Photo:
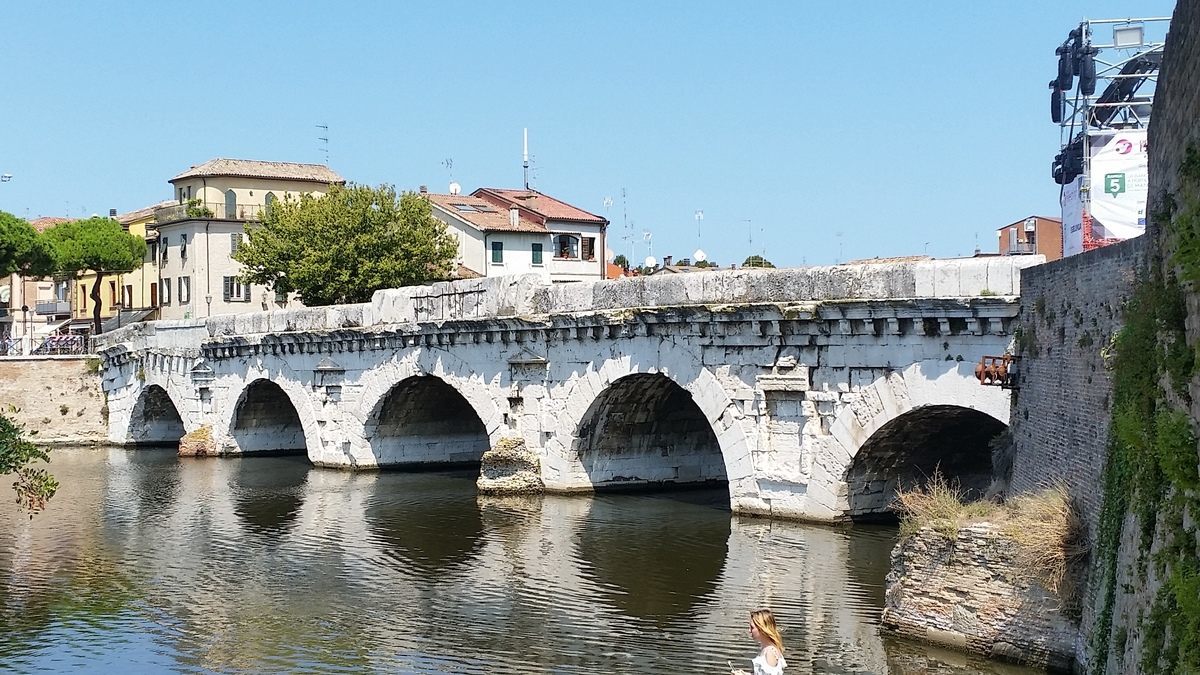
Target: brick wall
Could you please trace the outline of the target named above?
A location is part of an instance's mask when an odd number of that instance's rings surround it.
[[[1017,346],[1021,381],[1011,416],[1014,447],[1012,492],[1032,491],[1064,480],[1083,512],[1090,531],[1094,528],[1101,506],[1106,443],[1110,418],[1111,376],[1104,363],[1102,352],[1120,327],[1124,303],[1132,293],[1136,279],[1145,262],[1148,238],[1142,237],[1028,269],[1022,273]]]

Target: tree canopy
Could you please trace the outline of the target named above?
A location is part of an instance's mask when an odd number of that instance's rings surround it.
[[[760,268],[775,268],[775,265],[760,255],[754,254],[756,255],[751,255],[746,258],[743,263],[743,267]]]
[[[613,264],[622,268],[623,270],[628,271],[630,267],[630,263],[624,254],[617,254],[613,260]]]
[[[115,220],[102,217],[93,217],[89,219],[65,222],[50,228],[42,235],[53,251],[55,272],[78,277],[89,271],[97,275],[89,296],[93,301],[93,320],[95,333],[100,333],[101,327],[102,297],[100,291],[102,278],[107,275],[131,272],[142,265],[146,252],[146,243],[143,238],[129,233]]]
[[[44,468],[32,468],[28,465],[38,460],[48,462],[49,457],[45,450],[39,448],[27,439],[22,428],[4,415],[0,413],[0,475],[16,475],[16,480],[12,485],[18,496],[17,503],[32,513],[42,509],[57,490],[59,484]]]
[[[54,266],[52,251],[47,243],[28,222],[6,212],[0,211],[0,276],[5,276],[17,272],[29,276],[45,276],[53,272]]]
[[[243,281],[269,285],[278,292],[297,292],[304,303],[311,306],[366,302],[376,290],[412,285],[448,278],[458,250],[456,239],[447,232],[445,224],[433,216],[428,200],[414,193],[398,194],[392,186],[335,186],[323,197],[310,196],[274,202],[264,213],[260,224],[248,229],[248,239],[232,257],[244,265]]]

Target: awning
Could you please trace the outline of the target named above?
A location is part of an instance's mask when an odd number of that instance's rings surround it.
[[[157,310],[153,308],[148,309],[125,310],[114,316],[103,320],[101,324],[101,332],[106,333],[126,325],[143,321]]]
[[[43,338],[53,334],[62,328],[72,320],[68,319],[50,323],[32,322],[32,333],[35,338]]]

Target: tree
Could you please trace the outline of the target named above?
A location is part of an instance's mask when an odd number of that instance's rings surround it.
[[[747,257],[743,263],[743,267],[762,268],[774,268],[776,266],[762,256],[755,254]]]
[[[93,314],[94,334],[101,333],[102,298],[100,293],[104,276],[131,272],[142,264],[146,253],[146,243],[143,238],[130,234],[115,220],[101,217],[93,217],[88,219],[66,222],[52,227],[42,234],[53,250],[56,273],[78,277],[89,270],[95,274],[95,281],[89,296],[93,301]]]
[[[447,233],[445,224],[433,216],[428,200],[414,193],[398,194],[392,186],[335,186],[323,197],[310,196],[274,202],[265,212],[260,224],[248,230],[248,241],[239,247],[233,258],[244,265],[243,281],[270,285],[278,292],[298,292],[302,301],[309,306],[367,302],[376,290],[412,285],[448,278],[458,250],[456,238]]]
[[[48,462],[49,457],[45,450],[39,448],[27,439],[21,426],[17,425],[4,415],[0,413],[0,475],[14,474],[17,479],[12,485],[17,494],[17,503],[32,513],[43,509],[48,501],[57,491],[58,483],[44,468],[29,468],[29,464],[36,460]]]
[[[47,243],[28,222],[6,212],[0,211],[0,276],[6,276],[15,272],[28,276],[39,277],[53,273],[54,263],[51,249]]]
[[[718,267],[718,265],[714,262],[706,260],[702,260],[695,263],[695,267],[700,268]]]
[[[613,258],[613,264],[619,266],[628,273],[630,265],[627,258],[623,254],[619,254]]]

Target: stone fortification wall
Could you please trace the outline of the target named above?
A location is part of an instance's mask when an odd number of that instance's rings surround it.
[[[184,349],[210,337],[278,333],[493,318],[546,316],[616,311],[639,308],[738,304],[742,305],[857,300],[863,301],[994,296],[1009,297],[1019,295],[1021,270],[1044,261],[1042,255],[858,264],[829,267],[728,271],[654,276],[575,284],[547,284],[537,275],[518,275],[451,282],[377,291],[370,303],[284,310],[136,324],[106,334],[98,340],[98,348],[124,343],[133,351],[146,344],[146,338],[152,336],[157,347],[175,343]]]
[[[1007,660],[1028,663],[1057,670],[1069,669],[1073,660],[1076,626],[1060,609],[1058,595],[1045,589],[1039,582],[1022,573],[1016,561],[1016,544],[987,522],[961,528],[953,539],[928,527],[902,540],[893,550],[882,623],[904,636]]]
[[[30,438],[39,444],[64,445],[103,443],[107,438],[107,412],[100,376],[96,369],[99,365],[98,359],[75,356],[44,356],[40,357],[15,357],[0,359],[0,411],[35,434]]]
[[[1020,358],[1020,384],[1013,406],[1011,429],[1014,447],[1011,493],[1033,492],[1062,480],[1082,511],[1089,533],[1093,533],[1100,511],[1112,392],[1112,375],[1105,362],[1105,354],[1122,323],[1123,308],[1135,288],[1138,274],[1144,267],[1148,241],[1142,237],[1031,268],[1023,271],[1015,349]]]

